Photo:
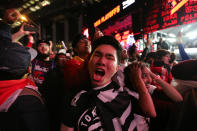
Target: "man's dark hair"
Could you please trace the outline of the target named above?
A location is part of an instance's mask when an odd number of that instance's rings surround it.
[[[93,43],[92,48],[92,54],[96,48],[101,45],[109,45],[113,46],[116,50],[117,52],[118,64],[120,64],[121,56],[122,48],[120,44],[113,36],[109,36],[105,35],[106,36],[103,36],[99,38]]]
[[[40,43],[45,43],[49,45],[50,47],[50,45],[49,41],[43,40],[38,40],[36,43],[37,48],[38,47]]]
[[[134,43],[132,46],[129,46],[128,51],[129,56],[133,56],[133,54],[137,51],[136,47],[137,48]]]
[[[67,55],[63,53],[60,53],[56,54],[56,55],[54,59],[54,62],[57,63],[60,55],[62,55],[66,56]]]
[[[170,61],[168,62],[173,63],[176,59],[176,54],[172,52],[170,55]]]
[[[74,38],[72,42],[72,48],[74,48],[78,45],[77,44],[81,39],[86,38],[87,38],[85,35],[81,34],[77,34]]]

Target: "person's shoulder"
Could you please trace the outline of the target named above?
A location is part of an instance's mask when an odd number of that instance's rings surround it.
[[[17,98],[10,108],[11,110],[13,107],[20,110],[34,111],[32,110],[44,109],[45,107],[44,102],[39,92],[33,89],[28,88],[24,88],[23,90]]]
[[[27,113],[39,111],[46,112],[46,108],[44,104],[35,96],[31,95],[25,95],[23,96],[19,96],[16,100],[11,106],[8,111],[9,112],[29,112]]]

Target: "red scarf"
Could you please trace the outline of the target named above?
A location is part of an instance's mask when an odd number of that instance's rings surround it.
[[[24,87],[28,85],[32,85],[35,86],[35,84],[29,79],[22,79],[18,80],[10,80],[0,81],[0,107],[2,103],[3,104],[9,97],[10,96],[17,90],[19,89],[23,89]]]

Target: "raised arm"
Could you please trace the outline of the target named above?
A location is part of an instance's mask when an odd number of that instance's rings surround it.
[[[182,40],[182,32],[179,32],[177,37],[177,41],[180,55],[182,59],[182,60],[186,60],[191,59],[185,51],[184,46]]]
[[[12,35],[12,42],[16,42],[22,38],[22,37],[26,35],[35,34],[35,32],[25,31],[24,28],[25,23],[24,22],[21,26],[20,30]]]
[[[145,47],[139,60],[139,61],[143,61],[148,53],[150,51],[148,50],[152,43],[152,39],[149,38],[145,44]]]
[[[176,102],[181,102],[183,99],[180,93],[171,85],[165,81],[160,78],[161,77],[157,75],[150,71],[151,70],[147,68],[149,71],[150,75],[155,82],[162,88],[164,93],[172,100]]]

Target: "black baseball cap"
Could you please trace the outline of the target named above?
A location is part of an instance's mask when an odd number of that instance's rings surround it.
[[[32,60],[36,57],[37,53],[37,51],[35,49],[22,46],[16,43],[14,43],[7,41],[1,41],[0,44],[0,71],[7,72],[13,74],[19,74],[23,72],[27,71],[28,68],[30,64],[31,60]]]
[[[45,43],[50,46],[50,45],[49,41],[45,40],[38,40],[36,43],[37,48],[41,43]]]

